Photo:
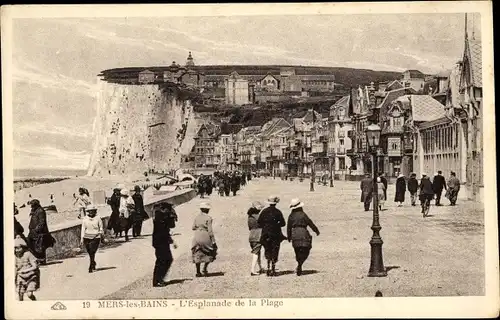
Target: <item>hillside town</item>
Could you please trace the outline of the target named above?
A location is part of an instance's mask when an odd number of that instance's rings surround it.
[[[402,73],[399,79],[351,88],[348,95],[342,97],[329,107],[329,114],[323,115],[311,108],[306,113],[291,119],[273,118],[261,126],[244,127],[229,123],[230,119],[223,119],[220,123],[208,122],[201,125],[195,138],[195,144],[189,157],[185,158],[184,168],[197,170],[208,169],[219,171],[257,171],[271,176],[308,177],[332,176],[341,180],[361,180],[365,173],[371,173],[371,157],[367,150],[365,130],[369,124],[378,124],[381,128],[381,138],[377,171],[386,173],[387,177],[395,180],[402,173],[406,178],[413,172],[420,176],[422,172],[433,173],[441,170],[445,176],[455,171],[459,180],[466,184],[470,199],[480,200],[483,186],[482,155],[482,119],[481,44],[478,40],[466,37],[463,57],[447,71],[434,75],[427,75],[417,70],[408,70]],[[254,92],[248,80],[234,72],[225,79],[226,103],[231,104],[247,104],[249,92]],[[267,92],[286,91],[288,80],[282,73],[279,79],[272,75],[267,75],[256,81],[256,87]],[[320,81],[317,90],[330,88],[329,81]],[[309,94],[315,90],[310,87],[302,87],[300,92]],[[190,53],[186,67],[192,65],[192,57]],[[309,84],[312,80],[302,80],[302,84]]]

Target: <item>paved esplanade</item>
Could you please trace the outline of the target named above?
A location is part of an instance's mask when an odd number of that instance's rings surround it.
[[[191,298],[287,297],[354,297],[373,296],[378,289],[386,296],[447,296],[484,294],[484,263],[483,259],[484,227],[482,205],[461,200],[457,207],[432,207],[428,218],[423,219],[419,207],[410,207],[408,192],[406,206],[398,208],[393,201],[394,185],[389,185],[387,207],[381,214],[384,262],[389,271],[386,278],[368,278],[372,213],[363,211],[358,182],[335,181],[335,188],[315,184],[316,192],[309,192],[309,182],[287,181],[260,178],[249,182],[236,197],[219,197],[216,193],[206,199],[197,198],[177,208],[179,223],[174,232],[179,248],[173,251],[175,261],[169,275],[172,284],[162,288],[152,288],[152,272],[155,258],[151,242],[151,220],[144,224],[143,239],[133,239],[128,243],[115,244],[99,250],[96,257],[98,272],[87,274],[88,256],[83,256],[66,260],[42,268],[42,288],[36,296],[40,299],[80,299]],[[270,193],[282,197],[278,207],[287,219],[289,213],[288,204],[292,198],[298,197],[305,202],[305,210],[321,231],[320,237],[313,236],[313,248],[310,256],[304,265],[304,276],[298,277],[293,273],[296,265],[292,245],[284,241],[280,254],[277,277],[250,276],[250,256],[246,212],[252,200],[264,201]],[[214,220],[214,230],[219,249],[217,260],[208,267],[213,276],[205,278],[196,278],[190,252],[192,222],[201,201],[209,201],[212,206],[211,215]]]

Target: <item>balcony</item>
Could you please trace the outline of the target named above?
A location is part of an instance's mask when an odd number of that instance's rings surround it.
[[[326,151],[322,151],[320,152],[316,152],[312,153],[312,156],[316,158],[325,158],[327,157],[327,153]]]

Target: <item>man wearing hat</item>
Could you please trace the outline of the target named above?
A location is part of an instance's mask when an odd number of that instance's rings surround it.
[[[24,298],[24,294],[26,293],[29,299],[33,301],[37,299],[34,295],[34,291],[38,290],[40,285],[40,273],[37,259],[28,249],[26,242],[22,238],[18,236],[15,240],[16,272],[15,276],[16,290],[18,294],[18,299],[23,302]]]
[[[267,261],[267,276],[275,276],[276,274],[275,266],[278,259],[281,242],[286,239],[282,232],[281,228],[286,225],[286,223],[282,213],[276,206],[280,199],[276,196],[270,196],[267,201],[269,206],[263,209],[258,219],[258,226],[262,229],[261,236],[261,243],[264,248],[265,257]]]
[[[446,182],[441,170],[440,169],[434,177],[432,183],[433,188],[436,195],[435,205],[438,206],[443,206],[440,202],[441,196],[444,188],[445,191],[447,189],[446,184]]]
[[[434,195],[434,191],[432,187],[432,183],[426,173],[422,173],[422,176],[421,181],[419,186],[420,194],[420,198],[422,209],[421,213],[424,213],[425,209],[425,204],[428,200],[430,206],[430,201],[433,199]]]
[[[170,232],[170,227],[173,225],[171,219],[172,219],[170,210],[171,204],[163,203],[154,211],[153,220],[152,244],[155,249],[156,260],[153,275],[153,287],[162,287],[168,284],[164,279],[168,272],[173,262],[173,257],[170,246],[172,244],[176,249],[177,247],[172,238]]]
[[[144,205],[143,198],[141,194],[141,189],[137,184],[134,188],[135,193],[132,196],[135,206],[135,211],[133,212],[132,223],[133,223],[132,228],[132,233],[133,237],[137,237],[141,235],[143,221],[149,218],[145,210]]]

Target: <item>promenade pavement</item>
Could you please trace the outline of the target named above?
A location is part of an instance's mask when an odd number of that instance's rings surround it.
[[[359,182],[335,181],[335,187],[316,185],[316,191],[310,192],[308,182],[274,180],[261,178],[250,182],[236,197],[219,197],[216,193],[206,199],[197,198],[176,208],[179,215],[178,227],[174,231],[174,238],[180,248],[173,250],[174,261],[169,277],[171,285],[161,288],[152,288],[152,271],[155,259],[151,241],[151,220],[145,223],[142,237],[126,243],[116,243],[99,250],[96,258],[98,271],[92,274],[87,273],[88,257],[84,255],[60,261],[42,268],[41,288],[37,295],[39,299],[91,299],[186,298],[299,297],[372,297],[378,289],[386,296],[448,296],[484,294],[484,212],[481,204],[462,201],[455,207],[432,207],[429,218],[422,218],[419,207],[411,207],[408,200],[402,208],[393,203],[394,186],[389,187],[386,209],[381,214],[384,260],[389,276],[382,278],[367,278],[370,259],[370,246],[372,213],[364,211],[359,198]],[[292,198],[299,197],[305,204],[304,209],[322,232],[319,237],[314,236],[312,253],[304,266],[305,274],[299,278],[293,273],[296,265],[292,245],[287,242],[283,242],[278,265],[278,277],[250,276],[250,254],[246,211],[253,200],[264,201],[271,193],[281,197],[278,207],[288,217],[288,205]],[[191,261],[190,251],[192,222],[202,201],[209,201],[212,206],[211,215],[214,220],[214,230],[219,249],[217,260],[209,266],[210,277],[194,278],[195,268]]]

